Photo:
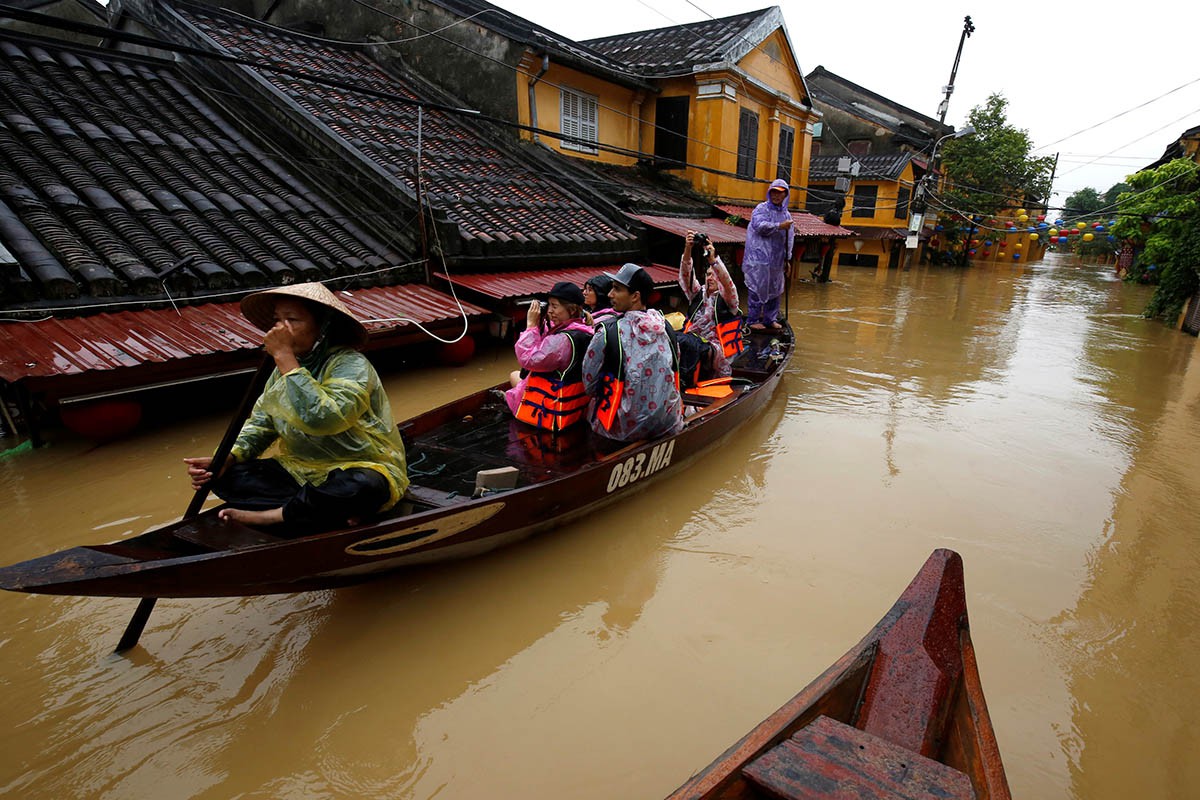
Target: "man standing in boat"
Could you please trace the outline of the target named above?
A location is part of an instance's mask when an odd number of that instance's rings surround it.
[[[653,282],[645,270],[631,262],[610,276],[614,282],[609,294],[613,308],[621,317],[606,322],[598,328],[584,357],[583,368],[586,389],[593,399],[588,413],[592,429],[603,437],[625,442],[636,441],[679,432],[683,425],[682,406],[678,380],[678,360],[667,322],[659,311],[647,308],[646,302],[653,289]]]

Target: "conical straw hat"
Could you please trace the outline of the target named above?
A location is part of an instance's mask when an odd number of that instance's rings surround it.
[[[365,343],[367,339],[367,331],[337,296],[324,285],[317,282],[311,282],[277,287],[245,296],[239,304],[244,316],[256,326],[265,331],[269,330],[275,325],[274,308],[276,300],[281,297],[297,297],[324,306],[345,318],[347,328],[352,334],[352,344],[357,346]]]

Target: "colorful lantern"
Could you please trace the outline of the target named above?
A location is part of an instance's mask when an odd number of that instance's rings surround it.
[[[1059,232],[1057,228],[1050,228],[1048,232],[1050,236],[1057,236]]]
[[[1019,242],[1014,243],[1014,249],[1021,249],[1023,245]]]
[[[997,244],[1001,250],[1005,249],[1007,245],[1007,241],[1001,241]]]
[[[1075,227],[1079,230],[1081,230],[1087,227],[1087,223],[1085,222],[1078,222]]]
[[[1020,254],[1018,253],[1014,253],[1012,254],[1012,258],[1015,262],[1016,261],[1020,259]]]
[[[1030,241],[1036,241],[1040,238],[1039,237],[1037,233],[1031,233],[1029,237]]]
[[[1092,241],[1094,239],[1094,235],[1091,233],[1087,233],[1082,236],[1083,241],[1088,242]]]
[[[1028,215],[1022,212],[1018,217],[1018,220],[1023,223],[1027,222],[1029,218]]]

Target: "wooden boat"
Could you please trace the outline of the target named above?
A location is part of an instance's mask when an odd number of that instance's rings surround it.
[[[670,796],[669,800],[721,800],[759,798],[921,798],[1005,800],[1011,797],[981,686],[968,625],[961,556],[951,550],[937,549],[884,618],[852,649],[803,690]]]
[[[736,358],[729,392],[721,397],[689,392],[684,395],[687,423],[680,434],[623,446],[607,442],[583,425],[554,436],[513,420],[496,387],[472,394],[400,424],[407,446],[412,483],[404,501],[390,515],[356,527],[291,539],[217,518],[215,508],[120,542],[76,547],[0,569],[0,588],[37,593],[148,598],[234,596],[303,591],[355,583],[397,568],[478,554],[570,522],[679,471],[765,407],[779,382],[795,345],[789,328],[781,334],[747,335],[745,350]],[[497,470],[517,475],[514,489],[476,494],[480,475]]]

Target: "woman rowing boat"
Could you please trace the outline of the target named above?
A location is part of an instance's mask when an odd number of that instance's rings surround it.
[[[366,330],[333,293],[317,282],[271,289],[244,297],[240,306],[245,317],[265,332],[263,347],[276,365],[231,451],[231,460],[215,480],[210,470],[212,457],[185,458],[194,490],[211,483],[211,490],[230,505],[219,513],[222,519],[260,526],[287,523],[291,533],[306,533],[353,524],[395,505],[408,487],[404,448],[392,416],[387,396],[374,368],[356,348],[366,342]],[[259,457],[275,442],[279,453],[270,459]]]

